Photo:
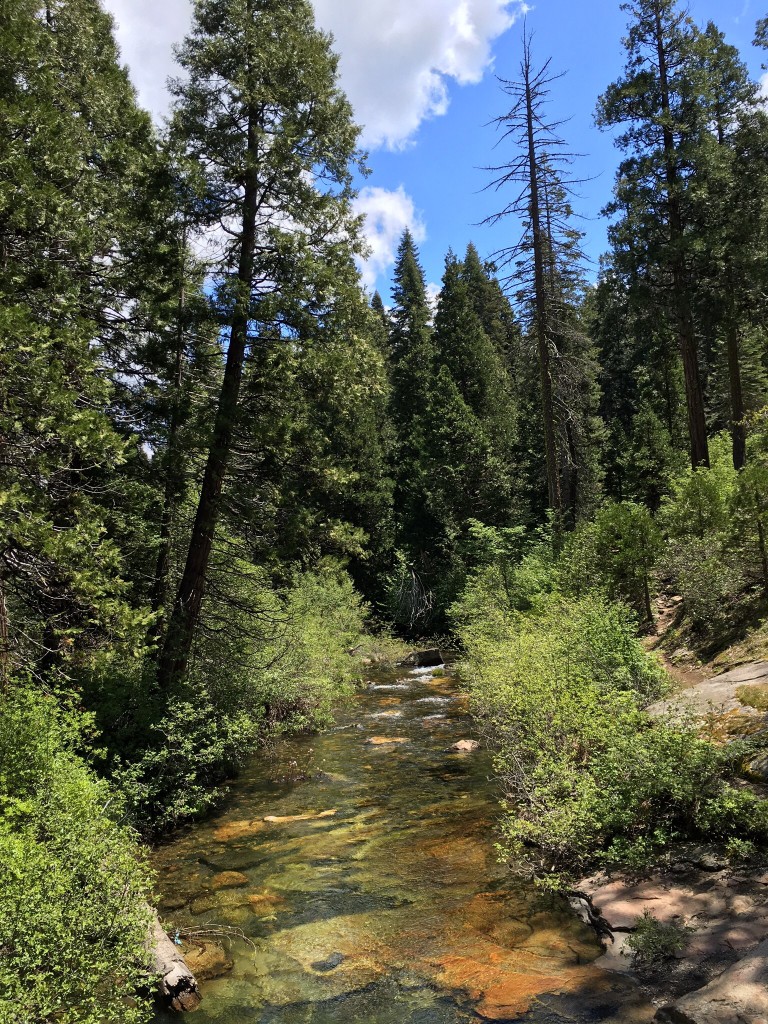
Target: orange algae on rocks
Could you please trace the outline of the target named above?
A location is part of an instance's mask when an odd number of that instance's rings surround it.
[[[264,830],[264,823],[260,820],[236,820],[238,821],[227,822],[216,828],[213,835],[216,840],[222,843],[228,843],[239,839],[258,834]]]

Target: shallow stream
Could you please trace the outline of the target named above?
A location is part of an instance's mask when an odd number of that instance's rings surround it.
[[[473,733],[458,679],[450,672],[371,669],[368,686],[339,714],[336,726],[323,735],[283,741],[253,763],[232,788],[227,807],[214,819],[196,826],[155,854],[164,918],[183,928],[237,927],[251,940],[231,942],[232,972],[202,984],[203,1004],[192,1024],[352,1024],[454,1024],[482,1020],[559,1024],[566,1021],[650,1021],[654,1011],[627,979],[594,966],[600,950],[592,932],[572,915],[567,905],[512,877],[498,860],[493,845],[498,806],[486,752],[450,753],[449,745]]]

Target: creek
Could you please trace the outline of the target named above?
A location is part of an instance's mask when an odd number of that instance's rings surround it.
[[[487,752],[454,753],[447,750],[456,740],[472,736],[472,722],[454,672],[370,668],[367,686],[338,714],[336,725],[322,735],[281,740],[249,767],[232,787],[226,806],[215,818],[195,826],[155,853],[161,914],[181,928],[237,927],[250,941],[231,941],[232,972],[202,983],[203,1004],[192,1024],[457,1024],[481,1020],[560,1024],[566,1022],[649,1022],[655,1011],[628,978],[602,970],[595,963],[601,951],[592,931],[573,915],[566,902],[512,876],[494,851],[498,802]],[[160,1014],[157,1024],[173,1019]]]

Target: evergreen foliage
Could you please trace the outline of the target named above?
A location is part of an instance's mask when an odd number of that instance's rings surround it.
[[[642,864],[680,836],[714,836],[743,851],[768,841],[768,804],[730,783],[739,757],[717,749],[691,725],[651,724],[643,709],[665,690],[665,675],[637,637],[653,625],[656,594],[674,597],[678,628],[700,653],[714,653],[764,617],[768,599],[768,352],[765,311],[768,271],[768,117],[740,56],[714,24],[696,28],[676,0],[630,0],[625,72],[599,98],[598,123],[622,129],[609,242],[594,288],[586,279],[574,217],[572,157],[545,111],[556,76],[535,67],[527,35],[518,79],[501,80],[510,108],[497,120],[506,150],[492,177],[500,207],[490,221],[518,219],[521,236],[485,262],[475,246],[447,255],[439,299],[431,302],[413,235],[406,229],[397,251],[390,308],[362,291],[355,261],[365,250],[354,207],[354,173],[366,171],[350,106],[337,84],[338,59],[306,0],[195,0],[193,29],[180,49],[173,117],[161,136],[138,105],[99,0],[16,0],[0,9],[0,855],[0,1024],[144,1024],[148,876],[135,827],[154,839],[217,806],[228,781],[270,738],[324,728],[361,675],[355,652],[375,615],[412,638],[449,630],[466,651],[475,710],[486,731],[506,793],[505,844],[516,857],[539,849],[539,869],[558,878],[596,864]],[[768,20],[761,20],[754,42],[766,47]]]

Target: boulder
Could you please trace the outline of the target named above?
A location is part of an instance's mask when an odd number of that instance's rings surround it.
[[[475,752],[480,748],[480,744],[477,740],[471,739],[461,739],[446,749],[451,752]]]
[[[425,668],[443,666],[444,660],[440,649],[430,649],[428,650],[412,652],[398,664],[405,666],[419,668]]]
[[[668,715],[692,715],[696,717],[706,717],[714,712],[721,714],[735,711],[762,719],[761,713],[742,705],[737,696],[738,689],[745,684],[765,682],[768,680],[768,662],[759,662],[745,665],[699,683],[666,700],[660,701],[648,707],[647,712],[653,717],[660,717]]]
[[[233,960],[218,943],[208,941],[197,940],[185,946],[184,953],[187,964],[199,980],[209,980],[220,977],[233,969]]]
[[[706,986],[678,1000],[674,1005],[664,1008],[658,1012],[657,1019],[675,1024],[764,1024],[768,1017],[768,939]]]

